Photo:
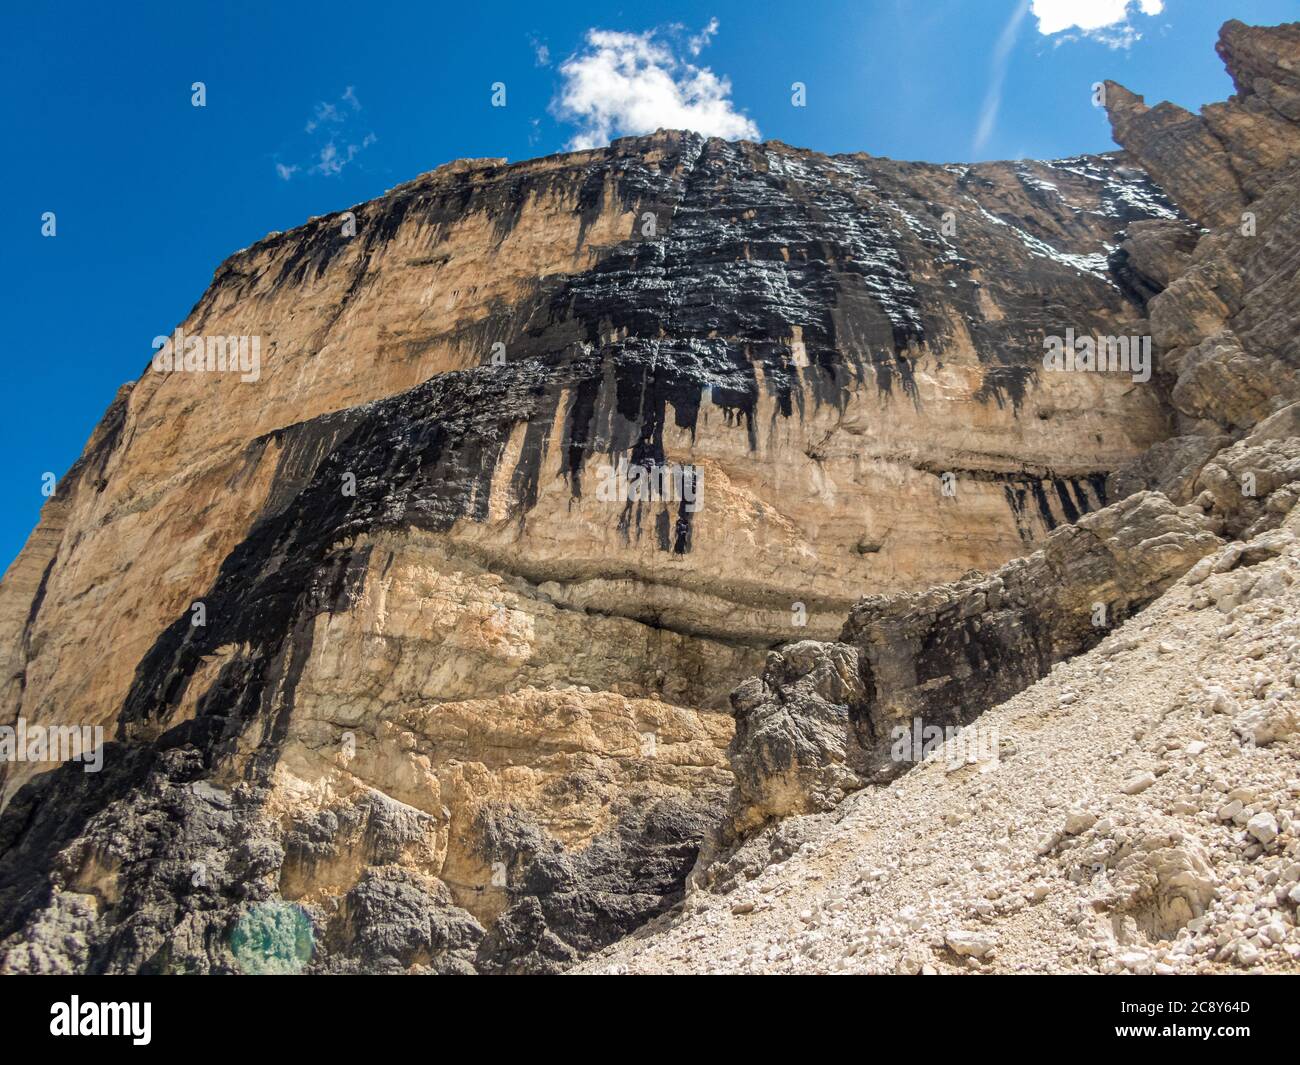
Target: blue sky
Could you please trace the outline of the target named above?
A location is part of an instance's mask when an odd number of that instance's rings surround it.
[[[1155,102],[1166,97],[1192,109],[1232,92],[1213,47],[1218,25],[1229,16],[1264,24],[1300,18],[1297,0],[1139,0],[1062,0],[875,0],[610,4],[493,3],[191,3],[10,5],[0,52],[0,102],[7,163],[0,172],[6,241],[0,274],[9,334],[0,473],[0,566],[8,566],[38,518],[43,473],[64,474],[120,385],[136,377],[152,354],[151,340],[183,319],[226,256],[267,234],[364,200],[455,157],[500,156],[517,161],[622,134],[665,114],[722,136],[751,133],[829,152],[853,151],[930,161],[1059,156],[1113,148],[1103,113],[1089,105],[1090,84],[1111,76]],[[56,237],[42,237],[42,214],[56,213]],[[791,106],[793,82],[806,85],[806,107]],[[191,106],[195,81],[206,86],[206,107]],[[506,107],[490,105],[496,82],[504,83]]]

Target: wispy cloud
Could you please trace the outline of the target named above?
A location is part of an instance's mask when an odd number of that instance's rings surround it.
[[[348,86],[337,100],[317,102],[303,129],[307,141],[293,152],[300,161],[288,163],[276,159],[274,165],[276,174],[281,180],[288,181],[300,174],[314,174],[324,176],[336,176],[365,149],[377,141],[376,135],[369,131],[362,133],[361,115],[363,108],[353,86]]]
[[[534,53],[535,65],[539,67],[548,67],[551,61],[550,50],[548,45],[545,41],[530,34],[529,41]]]
[[[355,88],[349,85],[337,103],[325,101],[319,102],[315,105],[314,116],[306,123],[305,132],[310,134],[323,125],[332,124],[343,124],[348,116],[361,110],[361,105],[355,94]]]
[[[1030,0],[1020,0],[1015,10],[1004,26],[995,46],[991,60],[989,81],[972,144],[972,155],[979,155],[994,131],[1001,105],[1004,84],[1011,53],[1023,22],[1030,9]]]
[[[717,32],[719,28],[719,20],[714,16],[705,27],[698,34],[691,36],[688,40],[688,48],[692,56],[698,56],[703,49],[709,44],[712,38]]]
[[[1032,0],[1032,11],[1036,18],[1038,31],[1043,35],[1055,36],[1054,45],[1086,37],[1115,49],[1128,48],[1142,35],[1132,21],[1135,15],[1156,16],[1164,10],[1164,0]]]
[[[710,136],[757,139],[760,134],[756,124],[733,105],[730,80],[679,56],[679,50],[694,58],[707,46],[719,28],[714,18],[699,33],[685,36],[680,25],[639,33],[590,29],[586,35],[584,48],[560,65],[563,83],[551,109],[559,119],[575,123],[579,128],[568,144],[572,150],[606,145],[614,136],[644,134],[660,128],[688,129]]]
[[[312,172],[330,176],[340,173],[345,166],[353,160],[360,151],[374,143],[377,138],[371,132],[364,136],[359,144],[351,143],[341,148],[336,140],[330,139],[320,150],[316,164],[309,169]]]

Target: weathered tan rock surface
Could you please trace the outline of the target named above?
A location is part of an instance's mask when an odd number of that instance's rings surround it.
[[[1223,543],[1211,530],[1211,521],[1196,507],[1175,508],[1159,494],[1140,493],[1051,533],[1042,549],[987,576],[977,575],[923,592],[865,598],[854,607],[837,643],[800,642],[770,653],[764,676],[744,682],[731,696],[737,727],[729,752],[735,784],[727,839],[741,836],[770,819],[831,809],[851,791],[889,781],[922,759],[911,740],[958,729],[1041,678],[1056,665],[1092,647],[1114,627],[1158,597],[1195,563]]]
[[[1296,592],[1300,561],[1300,405],[1296,401],[1296,321],[1300,319],[1297,138],[1300,24],[1262,30],[1229,22],[1218,45],[1240,94],[1195,116],[1166,103],[1153,108],[1113,83],[1106,94],[1116,137],[1206,230],[1199,238],[1159,220],[1135,223],[1111,260],[1118,275],[1149,311],[1178,432],[1111,474],[1107,493],[1122,501],[1053,533],[1036,554],[925,592],[868,597],[855,606],[838,643],[803,641],[771,653],[765,673],[736,688],[730,816],[690,878],[695,890],[685,903],[580,968],[587,972],[1125,972],[1296,971],[1300,966],[1299,784],[1292,775],[1300,722],[1296,709]]]
[[[1183,262],[1183,246],[1167,236],[1161,249],[1158,232],[1145,228],[1124,244],[1166,288],[1149,300],[1148,310],[1162,370],[1171,377],[1171,403],[1183,417],[1231,430],[1245,430],[1300,396],[1300,334],[1295,327],[1295,279],[1300,268],[1300,204],[1295,193],[1300,179],[1300,22],[1272,28],[1250,27],[1234,20],[1224,24],[1217,48],[1239,92],[1226,103],[1207,105],[1199,117],[1166,102],[1150,109],[1127,89],[1108,81],[1106,102],[1116,140],[1133,153],[1190,217],[1209,229]]]

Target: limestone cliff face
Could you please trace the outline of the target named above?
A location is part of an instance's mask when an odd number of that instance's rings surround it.
[[[1231,21],[1223,27],[1219,48],[1240,94],[1195,116],[1166,102],[1151,108],[1119,85],[1108,84],[1107,99],[1116,136],[1204,228],[1199,234],[1160,219],[1133,223],[1111,263],[1133,291],[1143,293],[1178,435],[1158,443],[1109,476],[1106,493],[1119,501],[1050,533],[1042,548],[987,575],[979,573],[920,592],[866,596],[853,608],[836,642],[800,641],[770,653],[764,672],[740,685],[731,696],[737,727],[729,752],[735,783],[717,844],[725,848],[767,821],[832,808],[850,792],[900,775],[923,756],[911,746],[893,744],[898,732],[963,726],[1047,675],[1055,666],[1100,642],[1112,627],[1149,603],[1226,539],[1241,541],[1212,563],[1217,573],[1283,552],[1291,534],[1269,540],[1300,502],[1300,331],[1300,24],[1260,30]],[[726,881],[727,865],[702,863],[698,883]],[[1245,600],[1224,599],[1225,612]]]
[[[802,641],[770,653],[763,675],[742,683],[731,696],[737,725],[729,754],[735,781],[729,821],[720,838],[724,844],[771,819],[830,809],[852,791],[893,779],[922,759],[924,744],[914,751],[910,735],[964,726],[1041,678],[1054,666],[1094,646],[1108,630],[1154,600],[1195,563],[1222,544],[1206,515],[1194,506],[1178,509],[1157,493],[1139,493],[1054,532],[1041,549],[988,575],[979,574],[922,592],[864,598],[854,608],[837,642]]]
[[[1294,279],[1300,264],[1300,205],[1295,194],[1300,158],[1300,23],[1257,29],[1232,20],[1223,27],[1218,49],[1239,92],[1228,101],[1206,106],[1199,117],[1166,102],[1152,108],[1122,87],[1108,82],[1107,103],[1115,136],[1160,181],[1189,216],[1209,230],[1192,248],[1179,233],[1165,237],[1139,226],[1122,248],[1169,278],[1149,304],[1152,335],[1161,353],[1161,368],[1172,380],[1171,399],[1183,428],[1204,435],[1207,425],[1230,431],[1246,430],[1300,396],[1300,335],[1296,330]]]
[[[0,588],[5,673],[0,722],[100,724],[110,738],[101,774],[20,761],[0,769],[0,966],[11,970],[222,971],[257,968],[248,931],[305,921],[313,971],[551,971],[672,906],[730,791],[728,691],[789,639],[833,637],[859,595],[907,593],[1035,551],[1051,530],[1107,505],[1107,478],[1163,476],[1150,448],[1187,429],[1197,403],[1168,403],[1173,361],[1150,383],[1117,373],[1045,373],[1043,338],[1067,333],[1141,337],[1201,251],[1199,199],[1179,211],[1139,165],[1143,150],[1041,162],[934,166],[663,133],[516,165],[485,159],[446,165],[371,202],[262,241],[227,260],[181,326],[188,335],[261,337],[260,376],[149,370],[120,393]],[[635,499],[611,470],[674,472],[672,498]]]

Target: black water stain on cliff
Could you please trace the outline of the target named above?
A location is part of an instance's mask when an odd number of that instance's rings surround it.
[[[1032,522],[1026,511],[1026,501],[1027,489],[1022,485],[1009,484],[1004,484],[1004,491],[1007,502],[1011,510],[1018,533],[1022,541],[1029,541],[1033,539],[1033,529]]]
[[[1028,384],[1036,378],[1036,367],[1016,365],[987,365],[985,369],[982,382],[975,394],[976,401],[986,402],[991,398],[1000,409],[1005,408],[1008,402],[1018,414],[1024,402]]]
[[[1033,517],[1028,508],[1028,501],[1032,500],[1040,522],[1049,532],[1061,524],[1074,524],[1083,516],[1105,505],[1104,474],[1088,474],[1081,477],[1026,477],[1017,475],[1002,478],[1004,495],[1021,539],[1027,542],[1036,538]],[[1052,506],[1053,497],[1059,510],[1059,516]],[[1091,499],[1087,489],[1093,490]]]
[[[1080,514],[1065,482],[1058,478],[1053,480],[1053,485],[1065,516],[1066,522],[1072,524],[1078,520]]]

